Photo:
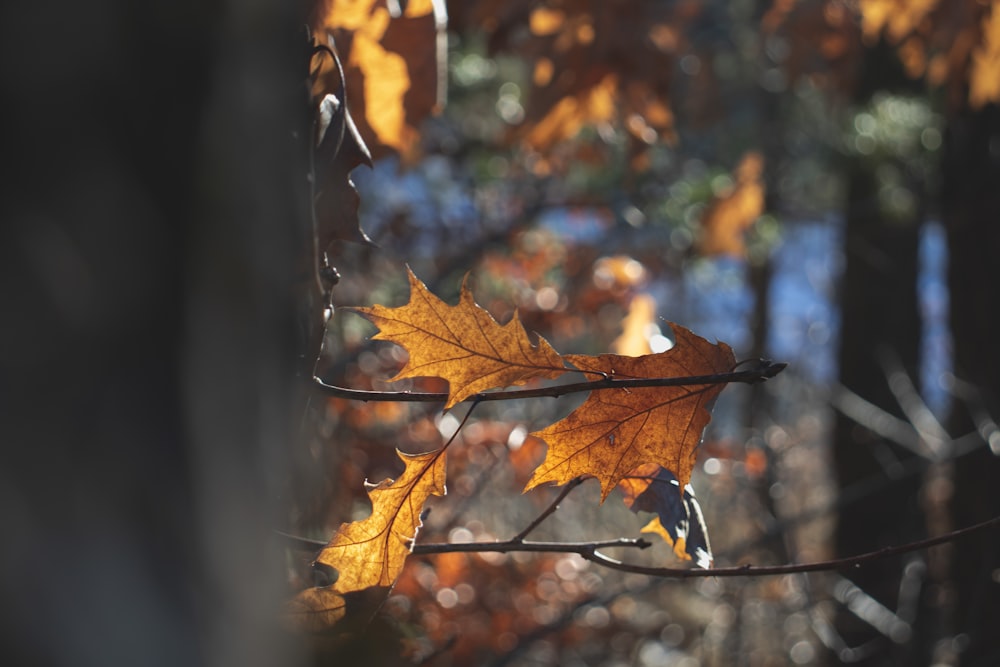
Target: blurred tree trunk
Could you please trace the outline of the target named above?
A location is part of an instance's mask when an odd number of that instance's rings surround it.
[[[945,138],[943,162],[943,220],[949,241],[949,283],[955,374],[959,380],[956,402],[949,426],[953,436],[978,428],[991,444],[955,461],[953,508],[955,527],[962,527],[1000,515],[1000,434],[984,417],[987,412],[995,421],[1000,415],[1000,347],[995,323],[1000,315],[1000,280],[996,273],[1000,252],[1000,109],[991,105],[979,111],[964,109],[950,116]],[[995,624],[1000,615],[1000,586],[996,577],[1000,569],[1000,533],[993,529],[959,541],[951,545],[953,581],[957,589],[934,591],[954,605],[957,629],[966,636],[958,640],[956,648],[963,648],[962,665],[1000,664],[1000,637]]]
[[[151,3],[59,1],[6,7],[0,26],[0,80],[5,176],[0,183],[0,309],[0,458],[0,519],[5,531],[0,561],[0,663],[15,665],[296,665],[274,620],[284,593],[282,552],[269,548],[280,509],[276,501],[293,424],[296,359],[293,265],[305,167],[290,138],[300,122],[304,71],[301,30],[306,10],[296,1],[155,0]]]
[[[923,206],[905,213],[887,211],[879,198],[881,168],[895,166],[891,157],[876,152],[871,155],[854,154],[848,157],[844,242],[845,265],[841,288],[840,384],[887,412],[902,416],[887,382],[884,355],[893,355],[912,378],[918,378],[921,326],[917,295],[918,243]],[[838,412],[834,432],[834,463],[843,505],[839,515],[835,542],[836,556],[848,556],[911,540],[923,532],[917,504],[919,476],[902,476],[901,463],[914,455]],[[891,51],[883,44],[867,51],[855,100],[859,107],[867,105],[876,91],[898,91],[907,84]],[[883,559],[850,573],[849,578],[866,593],[890,609],[895,609],[902,563],[900,559]],[[888,640],[841,605],[836,625],[849,648],[866,647],[857,653],[840,657],[856,660],[870,650],[875,650],[863,664],[885,664]],[[864,485],[870,492],[862,498],[851,500]]]

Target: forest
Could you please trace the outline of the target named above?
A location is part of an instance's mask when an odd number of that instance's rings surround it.
[[[997,0],[546,0],[362,0],[154,2],[141,9],[110,0],[87,6],[57,2],[9,10],[0,22],[8,177],[3,178],[0,515],[7,530],[0,579],[4,663],[31,665],[889,665],[992,665],[1000,662],[1000,433],[1000,354],[993,340],[1000,285],[990,268],[1000,250],[1000,4]]]

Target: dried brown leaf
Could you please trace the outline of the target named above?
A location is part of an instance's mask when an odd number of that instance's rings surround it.
[[[632,470],[645,463],[655,463],[673,472],[683,488],[689,481],[703,430],[710,420],[708,405],[723,389],[723,384],[697,385],[600,390],[591,392],[584,404],[562,420],[533,434],[547,442],[548,450],[545,461],[537,468],[526,489],[548,482],[564,484],[579,476],[595,477],[601,482],[602,501]],[[661,378],[713,374],[731,371],[735,362],[731,348],[724,343],[713,344],[680,326],[672,324],[675,346],[666,352],[639,357],[570,355],[565,358],[582,371],[606,374],[614,378]]]

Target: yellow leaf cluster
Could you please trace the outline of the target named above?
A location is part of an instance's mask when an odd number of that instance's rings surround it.
[[[718,374],[733,369],[733,352],[725,343],[712,344],[680,326],[672,325],[676,344],[667,353],[639,355],[560,356],[543,338],[533,345],[516,314],[503,326],[475,303],[466,277],[456,306],[443,303],[409,270],[410,298],[406,305],[392,309],[381,305],[351,309],[375,323],[381,329],[375,337],[397,343],[409,352],[409,361],[394,379],[428,376],[442,377],[450,383],[446,408],[482,391],[523,383],[531,378],[555,378],[571,369],[566,362],[589,376],[619,379],[662,378]],[[688,386],[662,386],[593,390],[582,406],[560,421],[533,434],[548,443],[548,453],[527,484],[527,489],[550,481],[562,485],[578,477],[594,477],[601,482],[602,500],[632,471],[644,465],[661,466],[673,472],[683,489],[689,480],[702,433],[710,418],[709,405],[723,388],[722,384],[696,384]],[[445,448],[437,451],[414,455],[398,452],[406,468],[397,480],[384,480],[369,492],[373,513],[363,520],[342,524],[315,561],[338,571],[334,585],[304,590],[290,603],[288,614],[304,629],[328,628],[345,614],[344,594],[376,586],[391,586],[398,578],[421,524],[421,512],[430,495],[445,495]],[[636,328],[650,322],[655,304],[647,296],[634,303]],[[684,554],[684,540],[670,542]]]

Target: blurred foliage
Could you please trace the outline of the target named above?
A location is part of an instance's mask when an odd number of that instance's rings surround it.
[[[664,317],[733,344],[738,359],[754,348],[791,356],[792,372],[754,392],[743,387],[723,393],[693,478],[720,563],[769,563],[826,558],[835,503],[865,499],[836,499],[828,465],[828,389],[837,324],[833,288],[841,262],[836,219],[845,191],[841,157],[861,155],[877,167],[879,209],[889,218],[912,213],[914,181],[933,185],[948,105],[994,99],[983,72],[993,72],[995,23],[982,3],[861,1],[856,6],[832,0],[722,0],[513,3],[451,3],[447,51],[448,104],[436,115],[414,118],[404,147],[372,125],[366,141],[400,149],[402,159],[385,150],[371,172],[357,171],[363,227],[379,248],[341,245],[331,258],[345,278],[333,293],[338,304],[401,304],[408,294],[404,262],[425,279],[433,293],[454,304],[461,276],[470,270],[477,301],[502,323],[514,316],[565,352],[598,353],[620,346],[658,351],[671,344]],[[431,664],[733,664],[812,664],[839,647],[832,625],[837,574],[789,576],[757,581],[671,582],[601,571],[575,557],[516,554],[450,554],[411,560],[383,606],[413,661]],[[545,490],[517,496],[546,449],[528,434],[555,412],[566,414],[572,399],[480,406],[449,452],[449,497],[432,505],[421,539],[432,542],[504,539],[522,529],[552,498]],[[309,488],[323,489],[298,505],[294,523],[306,534],[324,538],[340,523],[369,513],[361,482],[397,476],[396,448],[413,453],[438,448],[459,424],[456,417],[419,404],[361,403],[329,399],[322,443],[316,444]],[[440,384],[423,378],[386,383],[407,361],[398,347],[371,340],[372,327],[339,310],[331,323],[322,375],[345,387],[441,390]],[[596,509],[597,485],[589,483],[575,491],[537,537],[573,541],[636,534],[645,522],[614,502]],[[883,38],[912,77],[923,77],[935,91],[907,97],[878,92],[863,108],[851,103],[864,49]],[[648,564],[671,558],[669,547],[627,557]],[[751,334],[754,315],[766,314],[762,341]],[[753,284],[752,270],[771,268],[772,282]],[[412,79],[427,95],[436,82]]]

